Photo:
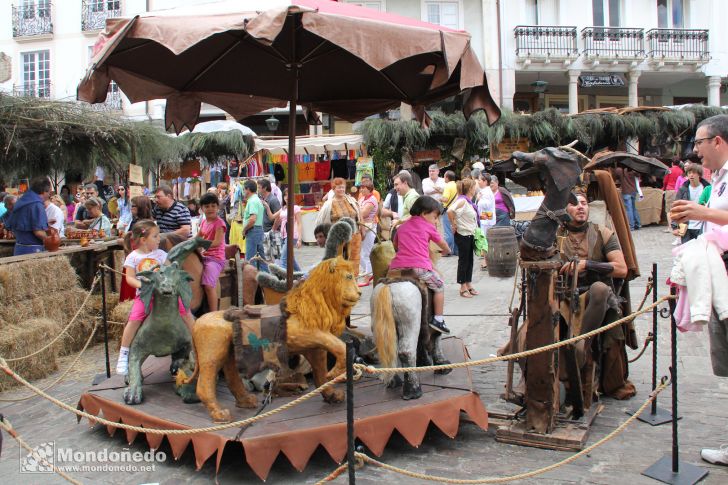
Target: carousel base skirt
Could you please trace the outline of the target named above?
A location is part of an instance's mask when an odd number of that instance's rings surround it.
[[[446,435],[454,438],[458,431],[462,412],[467,413],[469,420],[484,430],[488,429],[488,415],[478,395],[473,391],[470,369],[454,369],[448,376],[435,375],[431,372],[420,374],[423,393],[421,399],[406,401],[401,399],[401,389],[386,389],[378,379],[366,377],[355,383],[354,396],[355,433],[358,440],[377,456],[381,455],[394,430],[401,434],[409,444],[415,447],[421,444],[431,422]],[[264,481],[278,456],[282,452],[296,469],[303,470],[317,447],[322,446],[337,464],[346,458],[346,403],[328,404],[317,396],[304,403],[255,423],[245,430],[239,440],[243,450],[239,466],[247,465]],[[183,429],[207,427],[214,425],[202,403],[186,404],[175,394],[172,378],[169,373],[169,358],[150,357],[143,367],[144,383],[144,403],[134,406],[124,404],[122,396],[125,385],[122,376],[113,376],[90,388],[81,396],[78,407],[93,415],[101,415],[109,420],[142,427],[164,429]],[[218,470],[226,445],[234,445],[239,428],[230,428],[222,431],[182,435],[145,434],[149,447],[158,450],[163,439],[167,438],[175,458],[179,458],[191,443],[198,469],[215,454]],[[233,420],[241,420],[252,416],[256,411],[236,408],[234,399],[222,380],[218,385],[218,398],[221,405],[231,411]],[[443,351],[451,362],[463,362],[468,355],[461,339],[450,337],[442,340]],[[296,397],[277,397],[264,411],[269,411],[290,401]],[[137,437],[137,432],[124,430],[130,443]],[[117,428],[108,425],[109,434],[113,434]]]

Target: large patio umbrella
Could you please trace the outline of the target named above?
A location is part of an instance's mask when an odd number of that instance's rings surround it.
[[[593,160],[583,167],[585,171],[591,171],[599,169],[605,169],[619,165],[633,170],[644,175],[660,177],[664,176],[669,170],[667,166],[656,158],[643,156],[636,154],[625,152],[608,152],[606,154],[595,156]]]
[[[114,80],[132,102],[163,98],[167,100],[165,124],[179,133],[185,127],[193,129],[198,120],[202,101],[217,106],[238,119],[272,108],[289,106],[289,173],[294,173],[296,106],[301,105],[309,114],[320,110],[353,122],[408,102],[422,124],[427,122],[426,105],[463,92],[465,117],[482,108],[492,124],[501,114],[489,92],[484,72],[470,44],[470,35],[413,19],[328,0],[236,0],[151,12],[131,18],[109,19],[95,46],[91,67],[78,87],[78,98],[91,103],[104,102],[110,81]],[[289,204],[288,231],[293,234],[293,204]],[[288,238],[289,262],[293,247],[292,238]],[[289,286],[292,281],[292,264],[288,270]],[[294,188],[291,183],[288,197],[293,200]]]

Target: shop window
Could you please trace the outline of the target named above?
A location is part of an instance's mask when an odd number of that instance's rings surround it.
[[[555,108],[566,115],[569,111],[569,100],[568,94],[561,95],[559,94],[546,94],[544,101],[545,108]],[[578,95],[578,113],[588,109],[588,95]]]
[[[658,26],[660,28],[670,28],[679,29],[684,28],[685,21],[684,0],[657,0]]]
[[[461,30],[460,7],[459,1],[432,1],[426,0],[424,3],[424,20],[428,22],[452,29],[457,30]]]

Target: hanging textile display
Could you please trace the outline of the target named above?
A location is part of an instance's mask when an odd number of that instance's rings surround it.
[[[324,161],[317,162],[315,166],[315,181],[324,181],[330,179],[331,166],[331,162],[328,160],[322,160]]]
[[[373,179],[374,170],[374,166],[372,157],[359,157],[356,162],[356,170],[355,183],[357,186],[360,185],[362,176],[367,175]]]

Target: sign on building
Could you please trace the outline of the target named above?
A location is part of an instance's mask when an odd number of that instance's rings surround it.
[[[610,74],[607,73],[603,74],[583,74],[579,76],[578,83],[580,87],[623,87],[625,84],[623,77],[619,74]]]
[[[490,149],[490,160],[507,160],[511,158],[513,152],[516,151],[529,152],[529,140],[526,138],[513,139],[509,138],[504,138],[501,142],[496,145],[491,144]]]

